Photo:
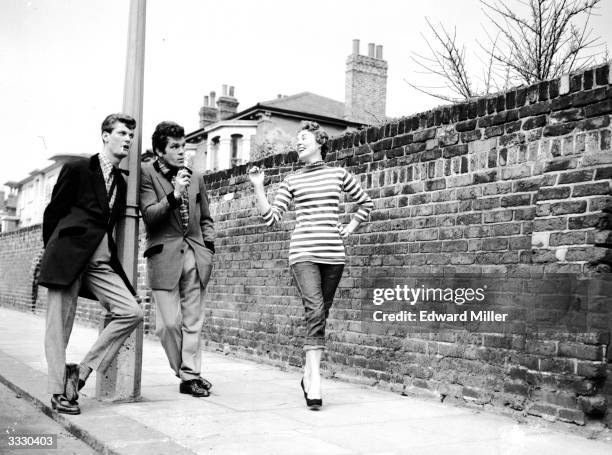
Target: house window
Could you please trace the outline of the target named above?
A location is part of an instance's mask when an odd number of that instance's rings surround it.
[[[239,158],[241,150],[242,144],[242,140],[243,136],[240,134],[233,134],[231,137],[231,165],[234,166],[238,165],[242,162]]]
[[[221,137],[217,136],[211,140],[211,147],[210,145],[211,153],[211,170],[215,171],[218,170],[219,166],[219,152],[220,138]]]

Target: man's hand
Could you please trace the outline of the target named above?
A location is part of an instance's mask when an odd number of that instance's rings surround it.
[[[251,183],[255,186],[263,186],[264,178],[264,174],[263,170],[256,166],[253,166],[248,172]]]
[[[181,169],[177,173],[174,185],[174,196],[178,199],[189,186],[190,184],[191,175],[187,170]]]

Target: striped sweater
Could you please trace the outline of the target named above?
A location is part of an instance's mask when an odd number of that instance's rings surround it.
[[[307,261],[330,264],[343,264],[345,260],[344,244],[340,235],[339,210],[340,196],[342,192],[348,193],[352,199],[359,204],[359,209],[352,217],[357,220],[365,221],[373,207],[370,197],[364,192],[355,178],[343,168],[327,166],[321,163],[315,163],[285,177],[276,194],[272,206],[263,216],[266,223],[271,226],[280,220],[284,212],[288,210],[291,200],[294,200],[296,215],[296,226],[291,236],[289,256],[289,264]]]

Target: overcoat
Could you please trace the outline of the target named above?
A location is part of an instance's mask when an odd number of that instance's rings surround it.
[[[117,172],[116,177],[117,186],[115,202],[111,214],[108,197],[98,153],[90,158],[80,158],[65,164],[61,170],[52,193],[51,199],[43,214],[43,242],[45,247],[40,266],[39,284],[46,287],[65,287],[71,285],[74,281],[86,268],[92,255],[107,233],[111,255],[111,267],[122,279],[132,294],[136,295],[134,290],[126,275],[118,258],[116,245],[113,236],[113,230],[118,218],[124,214],[127,185],[121,173]],[[82,287],[79,292],[80,296],[92,299],[97,299],[88,289]]]

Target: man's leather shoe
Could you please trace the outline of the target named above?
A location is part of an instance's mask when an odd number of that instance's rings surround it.
[[[212,383],[205,379],[201,377],[200,376],[197,380],[200,384],[202,388],[206,389],[208,392],[212,387]]]
[[[192,380],[181,382],[179,390],[180,390],[180,393],[189,394],[195,397],[207,397],[211,394],[206,389],[201,386],[200,382],[196,379]]]
[[[65,371],[64,395],[67,400],[72,403],[76,403],[79,397],[78,390],[80,390],[79,383],[79,368],[78,364],[66,364]]]
[[[53,395],[51,399],[51,404],[53,409],[60,413],[70,414],[75,415],[80,414],[80,409],[77,403],[73,403],[69,401],[64,395]]]

